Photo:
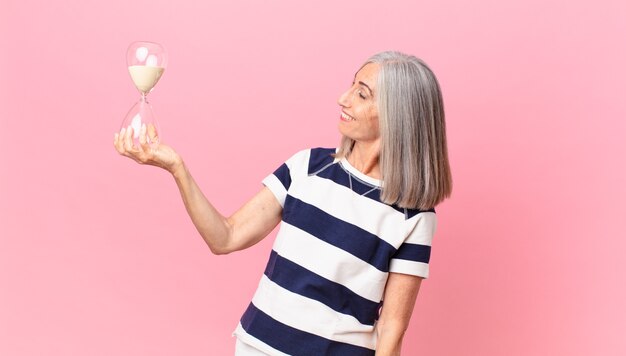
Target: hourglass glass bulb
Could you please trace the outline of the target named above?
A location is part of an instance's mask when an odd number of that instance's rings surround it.
[[[146,133],[146,143],[153,145],[159,144],[160,139],[159,135],[160,131],[158,123],[154,115],[151,104],[146,100],[146,96],[142,95],[141,99],[129,110],[121,126],[127,130],[132,130],[133,145],[137,147],[140,145],[140,136],[142,128],[145,126]]]

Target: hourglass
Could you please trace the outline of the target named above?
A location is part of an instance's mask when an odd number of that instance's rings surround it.
[[[160,132],[158,124],[153,112],[151,104],[147,101],[147,96],[152,90],[162,76],[167,64],[167,54],[163,46],[157,43],[141,41],[131,43],[127,51],[126,56],[129,73],[134,84],[141,94],[141,98],[128,112],[122,124],[121,128],[132,129],[133,143],[138,148],[141,130],[145,125],[147,143],[154,145],[158,144],[160,139]]]

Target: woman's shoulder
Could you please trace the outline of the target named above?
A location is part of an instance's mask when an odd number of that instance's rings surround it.
[[[338,149],[334,148],[317,147],[308,149],[309,153],[308,166],[308,173],[311,174],[336,161],[334,155]]]
[[[299,172],[297,175],[303,174],[308,175],[334,162],[335,161],[334,154],[336,152],[336,148],[331,148],[317,147],[315,148],[310,148],[302,149],[298,151],[285,161],[285,165],[293,172]]]

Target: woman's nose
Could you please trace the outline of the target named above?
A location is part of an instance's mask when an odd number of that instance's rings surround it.
[[[340,106],[344,107],[348,107],[350,103],[349,99],[350,97],[350,91],[347,91],[340,95],[340,96],[337,101]]]

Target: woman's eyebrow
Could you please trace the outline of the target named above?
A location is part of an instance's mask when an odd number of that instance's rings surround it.
[[[373,92],[372,89],[365,83],[361,81],[357,82],[361,85],[365,86],[369,91],[370,92],[370,96]]]

